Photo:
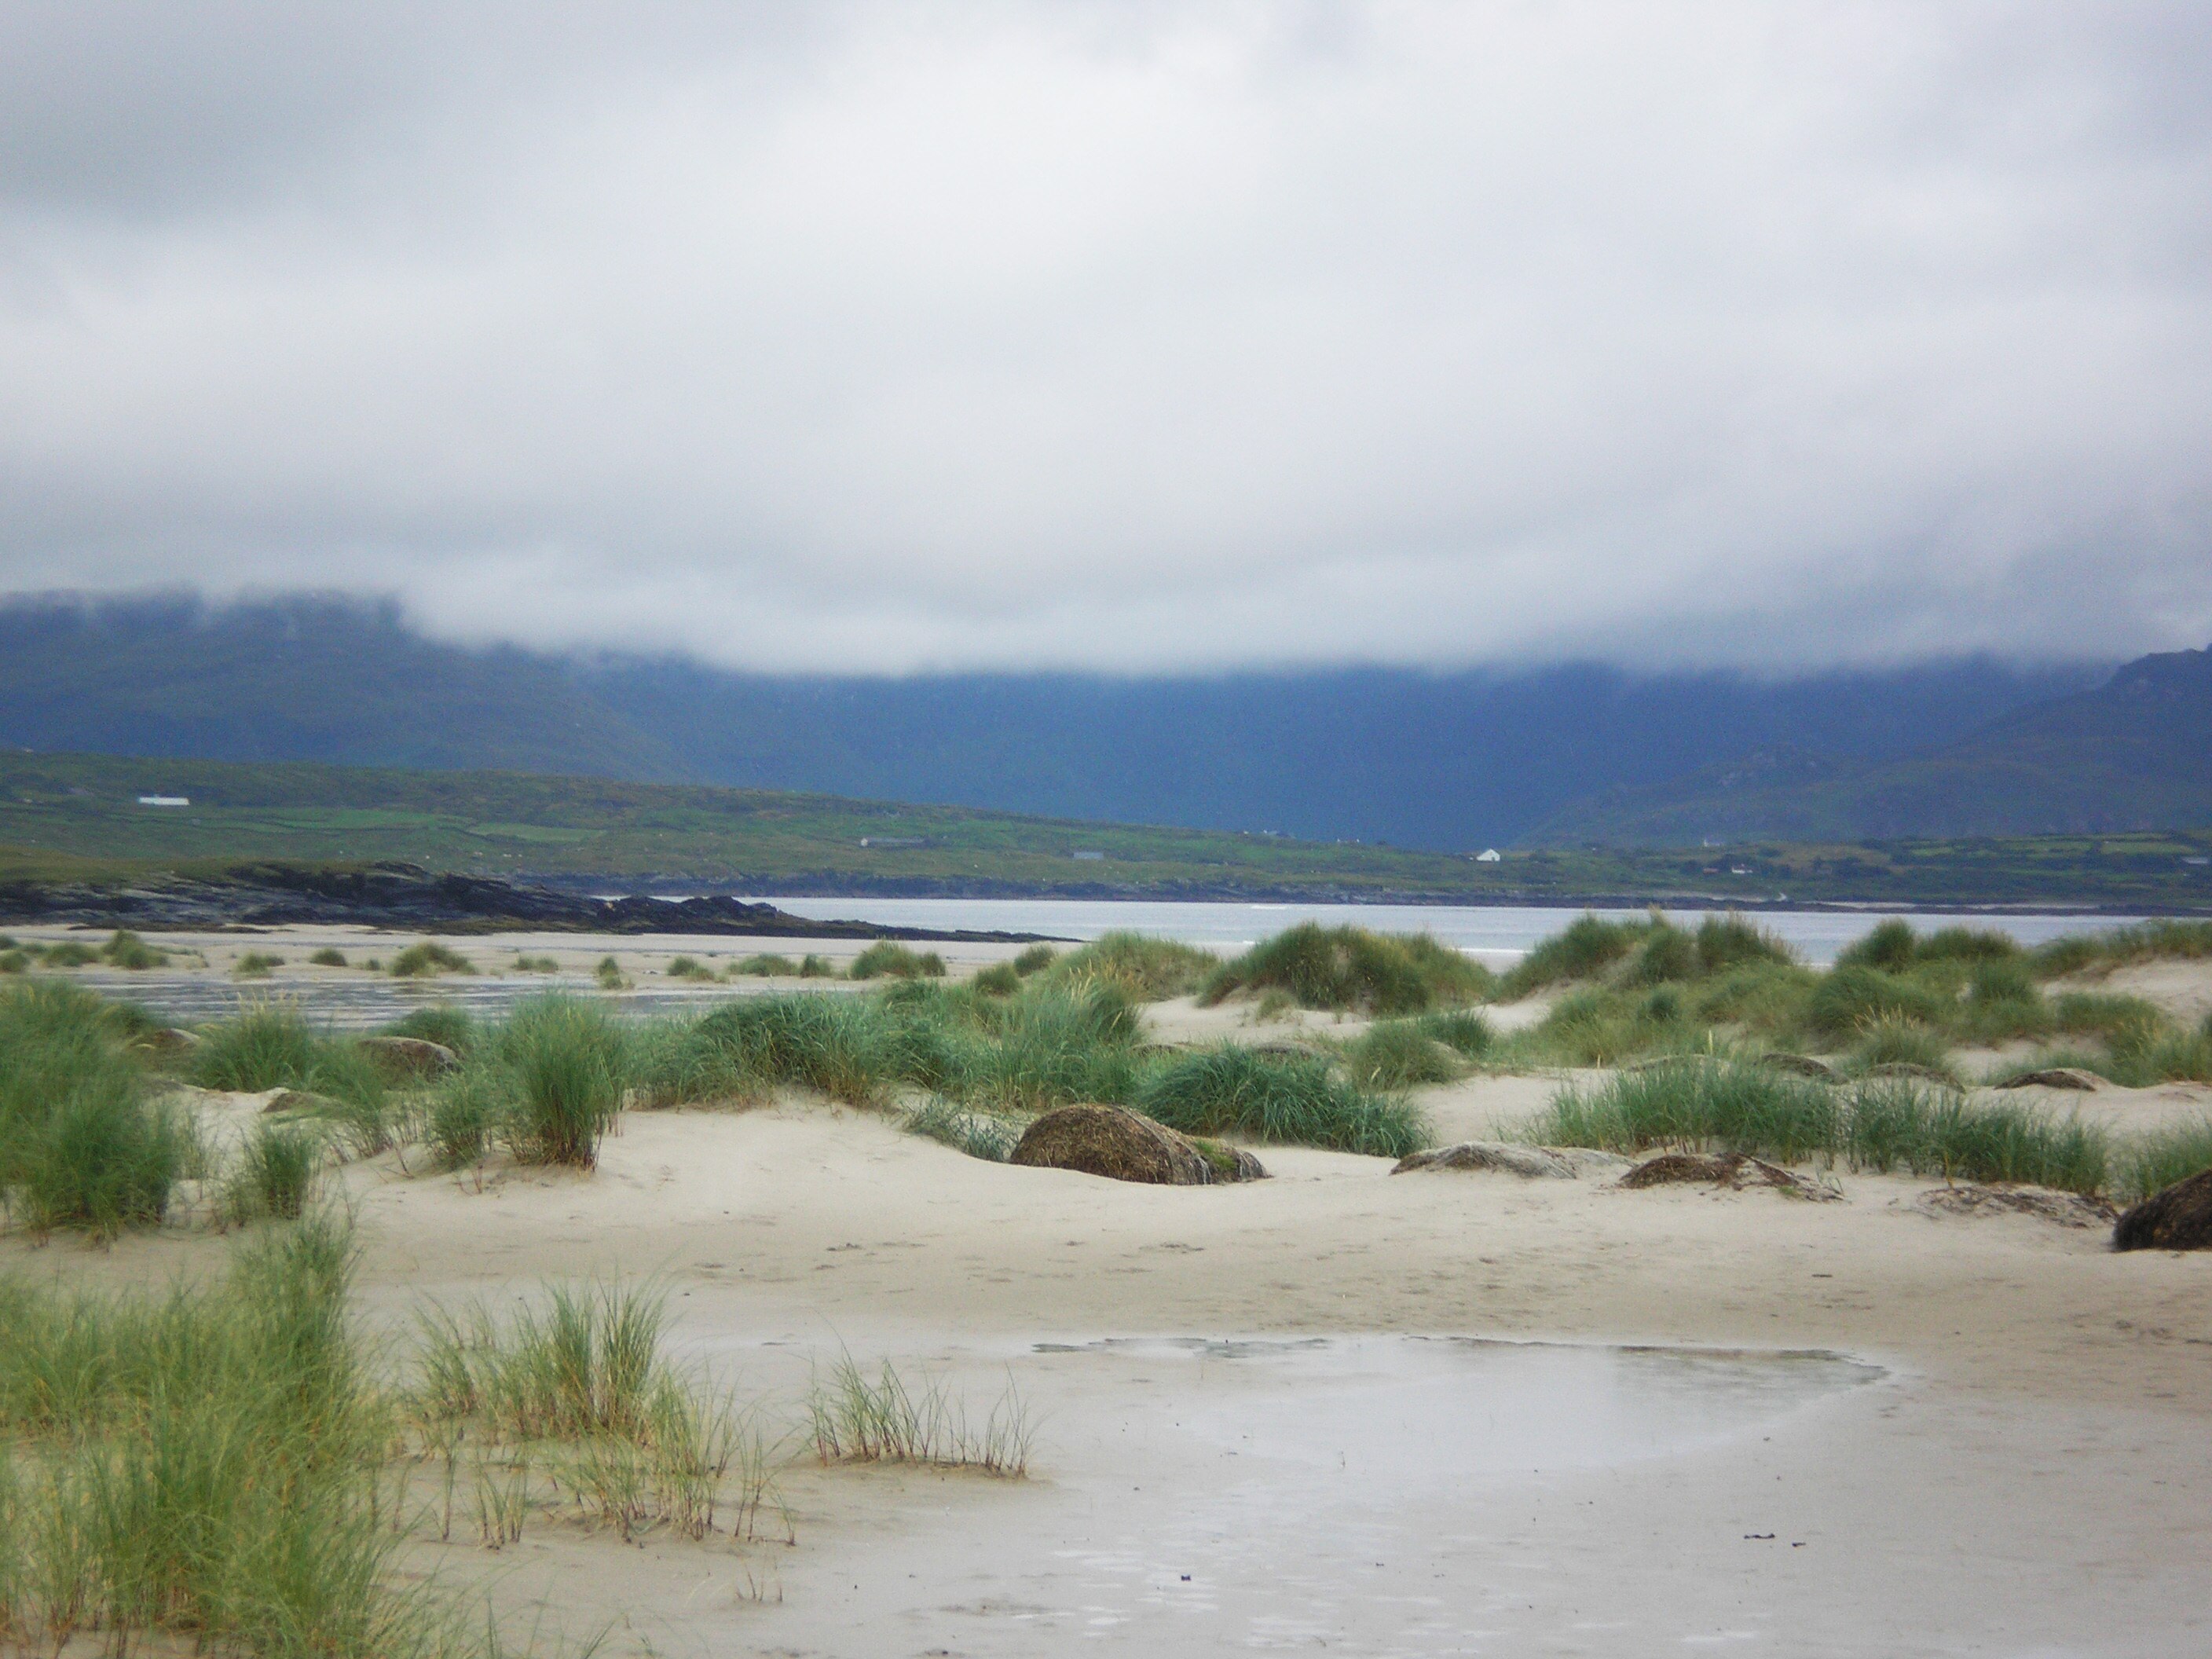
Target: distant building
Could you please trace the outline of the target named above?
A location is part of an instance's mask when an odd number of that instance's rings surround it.
[[[1501,854],[1496,848],[1487,848],[1475,856],[1475,861],[1486,863],[1496,863],[1503,861]]]
[[[189,806],[191,803],[188,797],[149,794],[137,797],[137,804],[146,806],[181,808]]]
[[[864,848],[880,849],[908,849],[926,848],[931,844],[927,837],[863,836],[860,841],[859,845]]]
[[[1103,861],[1106,856],[1103,851],[1096,850],[1077,850],[1071,853],[1072,859],[1079,861]]]

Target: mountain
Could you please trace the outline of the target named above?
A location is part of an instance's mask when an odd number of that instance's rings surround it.
[[[1593,665],[1440,673],[1368,668],[1140,679],[1055,673],[821,678],[736,674],[686,660],[563,657],[508,647],[473,650],[422,638],[390,605],[299,595],[219,607],[182,598],[99,602],[48,597],[0,605],[0,744],[40,750],[458,769],[476,768],[823,793],[1079,819],[1233,830],[1449,851],[1512,843],[1571,803],[1609,788],[1651,787],[1749,752],[1788,748],[1869,763],[1891,761],[2087,686],[2096,671],[1969,660],[1775,681],[1719,672],[1640,676]]]
[[[2212,824],[2212,650],[2155,654],[2121,666],[2100,686],[2008,712],[1964,737],[1889,761],[1826,755],[1792,746],[1772,746],[1657,785],[1616,788],[1563,809],[1533,827],[1530,842],[1652,847],[1753,840],[1812,841],[2070,834],[2153,830]]]

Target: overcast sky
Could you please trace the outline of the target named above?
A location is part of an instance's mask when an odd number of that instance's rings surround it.
[[[2212,5],[2162,4],[1156,4],[258,6],[12,2],[0,11],[0,589],[334,588],[394,594],[437,632],[547,644],[678,648],[757,668],[1194,667],[1364,660],[1454,665],[1572,658],[1780,667],[1958,653],[2116,657],[2212,639]]]

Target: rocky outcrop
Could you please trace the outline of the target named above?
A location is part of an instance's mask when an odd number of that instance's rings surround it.
[[[1631,1161],[1617,1155],[1583,1148],[1558,1148],[1486,1141],[1473,1141],[1416,1152],[1401,1160],[1392,1171],[1393,1175],[1421,1171],[1490,1171],[1530,1178],[1574,1179],[1583,1176],[1607,1174],[1629,1168]]]
[[[1943,1071],[1921,1063],[1910,1061],[1893,1061],[1875,1065],[1863,1073],[1866,1080],[1915,1081],[1948,1089],[1956,1089],[1959,1085],[1955,1079]]]
[[[1735,1190],[1760,1187],[1819,1202],[1840,1197],[1840,1194],[1780,1167],[1742,1153],[1711,1154],[1687,1152],[1662,1153],[1635,1165],[1615,1183],[1622,1189],[1638,1190],[1673,1184],[1709,1185]]]
[[[1030,1124],[1008,1160],[1016,1165],[1066,1170],[1144,1184],[1205,1185],[1261,1178],[1267,1173],[1252,1154],[1209,1141],[1203,1146],[1157,1121],[1120,1106],[1079,1103],[1048,1111]]]
[[[2114,1248],[2123,1251],[2148,1249],[2188,1250],[2212,1248],[2212,1170],[2205,1170],[2167,1187],[2130,1208],[2119,1217],[2114,1230]]]
[[[452,1048],[429,1040],[403,1036],[372,1035],[356,1039],[356,1047],[389,1076],[420,1079],[440,1076],[459,1069],[460,1060]]]
[[[429,871],[409,863],[384,862],[360,867],[242,863],[212,877],[158,876],[137,884],[21,881],[0,883],[0,921],[77,922],[147,929],[348,923],[432,933],[544,931],[635,933],[740,933],[769,937],[1043,943],[1043,935],[888,927],[858,920],[814,921],[721,894],[666,899],[636,894],[608,899],[528,883]]]

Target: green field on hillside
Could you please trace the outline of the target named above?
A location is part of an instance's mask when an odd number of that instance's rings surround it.
[[[1721,848],[1507,850],[1498,862],[1370,845],[1305,842],[1263,835],[1057,820],[949,807],[860,802],[826,796],[488,772],[447,772],[20,754],[0,757],[0,878],[123,876],[139,870],[258,859],[348,863],[398,860],[436,869],[520,878],[710,886],[769,894],[1049,894],[1112,897],[1300,896],[1482,902],[1677,899],[1724,902],[2075,903],[2163,909],[2212,908],[2212,833],[1806,845],[1753,843]],[[141,805],[140,795],[185,796],[187,807]]]

